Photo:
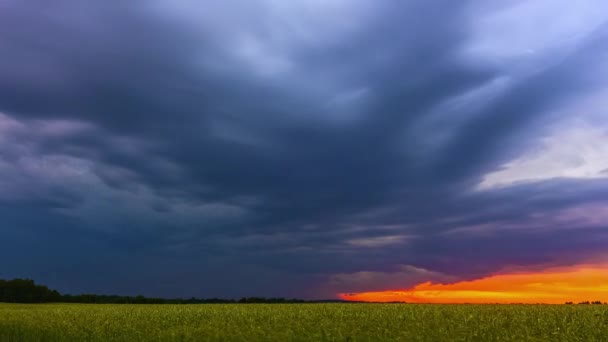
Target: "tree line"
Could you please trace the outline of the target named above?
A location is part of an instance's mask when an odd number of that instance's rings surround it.
[[[297,299],[275,298],[249,297],[243,298],[236,300],[231,299],[211,298],[168,299],[162,298],[152,298],[141,296],[97,295],[98,294],[62,295],[58,291],[50,289],[46,286],[36,284],[33,280],[29,279],[0,280],[0,302],[11,303],[49,303],[54,302],[77,303],[95,303],[118,304],[192,304],[217,303],[304,303],[309,301]]]

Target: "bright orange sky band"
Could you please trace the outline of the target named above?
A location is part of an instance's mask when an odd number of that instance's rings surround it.
[[[562,304],[566,302],[597,301],[608,302],[608,265],[601,266],[581,266],[565,268],[553,268],[538,272],[499,274],[480,279],[449,284],[433,284],[429,282],[420,284],[410,289],[346,294],[340,294],[341,299],[353,301],[384,302],[392,302],[397,301],[415,303],[528,303]]]

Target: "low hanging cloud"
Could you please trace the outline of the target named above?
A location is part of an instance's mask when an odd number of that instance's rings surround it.
[[[602,95],[607,85],[608,9],[600,0],[587,0],[579,4],[544,0],[490,4],[481,1],[384,4],[372,1],[231,1],[203,5],[195,1],[82,2],[63,0],[50,7],[39,1],[8,1],[0,3],[0,206],[0,214],[6,224],[0,244],[0,257],[7,258],[19,249],[37,250],[36,254],[0,270],[0,277],[29,276],[65,291],[100,291],[169,296],[207,296],[281,295],[312,298],[387,286],[437,279],[463,280],[483,276],[509,265],[571,264],[599,257],[608,238],[602,214],[592,214],[607,206],[606,126]],[[62,266],[72,259],[80,262],[72,271]],[[545,29],[535,29],[541,17]]]

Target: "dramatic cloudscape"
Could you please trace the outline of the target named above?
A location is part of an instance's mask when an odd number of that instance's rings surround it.
[[[27,277],[67,293],[111,293],[171,297],[234,297],[249,296],[450,302],[468,301],[561,302],[568,300],[608,300],[608,3],[602,0],[512,0],[500,1],[254,0],[197,1],[191,0],[76,1],[1,0],[0,11],[0,278]]]

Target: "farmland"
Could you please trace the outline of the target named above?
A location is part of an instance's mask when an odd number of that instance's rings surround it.
[[[188,305],[115,305],[93,304],[0,304],[0,341],[223,341],[437,341],[608,341],[608,305],[425,305],[391,304],[331,304],[226,304]]]

